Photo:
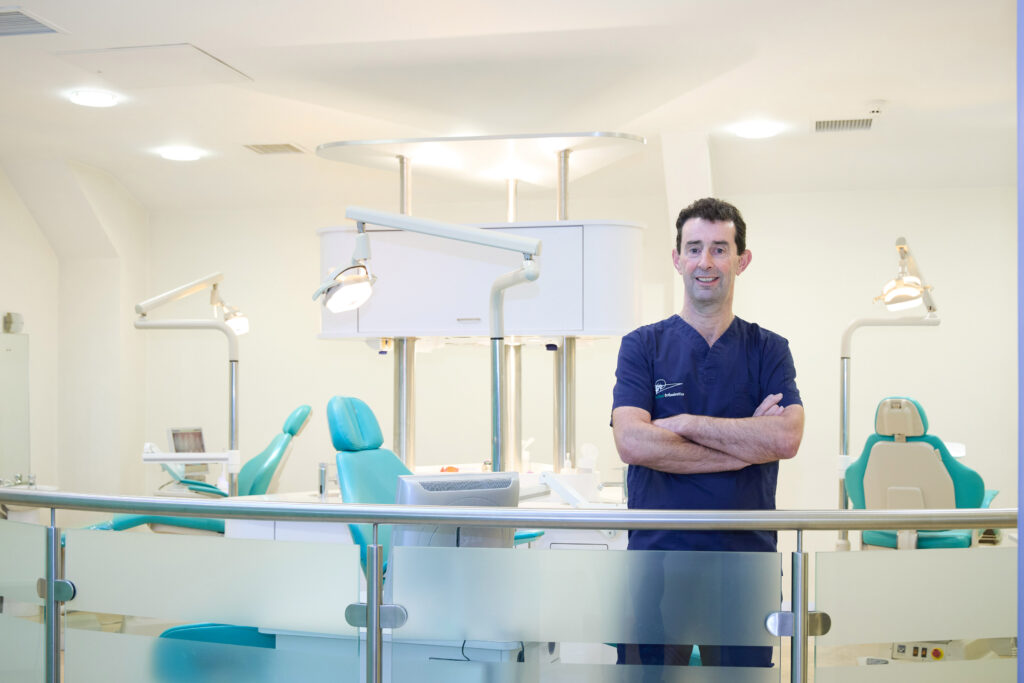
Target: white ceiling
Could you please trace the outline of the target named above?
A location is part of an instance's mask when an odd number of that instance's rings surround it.
[[[339,185],[386,172],[320,159],[311,152],[321,143],[345,139],[598,130],[633,133],[653,139],[665,132],[708,133],[717,188],[737,192],[1013,184],[1015,177],[1015,3],[1011,0],[856,0],[573,0],[500,3],[469,0],[175,0],[26,0],[15,7],[59,31],[51,34],[0,37],[0,161],[63,157],[103,168],[119,178],[145,205],[154,209],[308,204],[329,202]],[[724,125],[753,116],[777,118],[790,128],[773,140],[745,141],[724,134]],[[62,97],[69,89],[84,86],[106,87],[122,94],[127,102],[112,110],[75,107]],[[814,120],[866,117],[874,99],[886,101],[870,132],[813,133]],[[211,156],[196,163],[173,163],[158,158],[151,150],[175,142],[209,149]],[[257,156],[242,145],[290,142],[308,151],[300,156]]]

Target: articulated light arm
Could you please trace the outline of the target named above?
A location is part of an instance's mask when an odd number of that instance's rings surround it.
[[[504,352],[504,332],[503,299],[505,290],[516,285],[536,280],[540,273],[539,263],[534,259],[541,251],[541,241],[501,231],[447,223],[400,214],[389,213],[358,207],[349,207],[345,217],[356,222],[358,233],[351,265],[335,269],[313,294],[313,300],[324,297],[324,305],[330,310],[336,312],[357,308],[369,297],[374,279],[367,263],[370,255],[365,223],[429,235],[442,238],[521,253],[524,260],[520,269],[499,276],[491,286],[489,328],[492,350],[492,467],[496,472],[504,469],[502,461],[506,441],[503,398],[507,382]]]

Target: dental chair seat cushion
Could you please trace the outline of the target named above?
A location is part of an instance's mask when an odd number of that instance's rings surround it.
[[[94,524],[93,528],[104,528],[108,530],[119,531],[146,524],[150,524],[182,527],[224,534],[224,520],[217,519],[149,515],[115,515],[109,523],[109,527]]]
[[[923,530],[918,532],[917,543],[917,549],[962,548],[970,548],[972,541],[972,530]],[[897,549],[897,532],[886,530],[864,530],[862,534],[862,544],[867,545]]]

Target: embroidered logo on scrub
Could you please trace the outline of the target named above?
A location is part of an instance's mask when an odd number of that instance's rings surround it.
[[[685,396],[684,392],[664,393],[669,390],[682,385],[682,382],[671,383],[667,382],[663,379],[657,379],[654,385],[655,398],[680,397]]]

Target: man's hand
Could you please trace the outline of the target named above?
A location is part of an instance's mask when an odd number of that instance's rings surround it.
[[[779,405],[782,397],[781,393],[769,394],[754,411],[753,417],[774,416],[782,415],[784,411],[783,407]]]

